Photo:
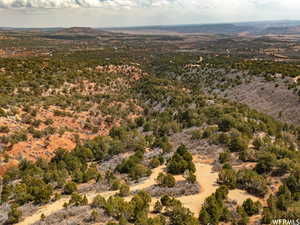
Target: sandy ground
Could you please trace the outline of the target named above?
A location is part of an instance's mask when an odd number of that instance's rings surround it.
[[[218,172],[213,172],[213,165],[207,164],[200,162],[195,162],[196,170],[195,176],[197,180],[200,185],[200,191],[198,194],[186,196],[176,198],[181,201],[184,207],[189,208],[193,212],[195,216],[198,216],[205,199],[215,192],[218,187],[217,181],[218,179]],[[229,200],[235,200],[240,206],[246,199],[250,198],[254,201],[256,201],[259,199],[247,193],[246,191],[238,189],[230,190],[228,196]],[[152,198],[152,207],[153,207],[157,199],[158,198]],[[179,175],[178,180],[181,180],[181,177]]]
[[[196,168],[196,176],[197,180],[200,185],[200,190],[199,194],[187,196],[183,196],[178,198],[182,203],[186,207],[190,209],[196,216],[198,216],[200,209],[206,198],[216,191],[218,184],[217,186],[218,173],[213,171],[213,166],[202,162],[195,162]],[[34,214],[26,218],[22,221],[16,224],[19,225],[29,225],[34,223],[40,220],[42,214],[48,216],[62,209],[64,203],[69,201],[69,197],[64,197],[57,201],[40,207],[40,209]],[[131,191],[140,190],[156,184],[156,179],[159,173],[164,171],[165,166],[161,166],[154,169],[150,177],[146,180],[136,185],[131,186]],[[238,204],[242,204],[245,199],[250,198],[253,200],[258,200],[257,198],[249,194],[244,191],[236,189],[229,192],[229,199],[237,201]],[[109,191],[100,193],[94,192],[90,192],[86,194],[89,204],[97,194],[101,194],[103,197],[108,198],[113,195],[117,193],[117,191]],[[157,198],[152,198],[151,208],[154,204],[156,202]],[[178,176],[175,180],[183,180],[182,176]],[[126,200],[130,200],[132,198],[127,196]]]
[[[48,216],[62,209],[63,209],[64,202],[65,203],[69,201],[70,197],[64,197],[59,200],[49,204],[40,207],[40,209],[34,214],[30,216],[25,218],[24,220],[16,224],[19,225],[27,225],[32,224],[40,220],[42,213],[46,216]],[[131,191],[143,189],[155,184],[156,183],[155,179],[156,179],[159,173],[163,171],[164,166],[160,166],[160,167],[155,168],[149,178],[143,182],[140,183],[131,187]],[[108,198],[113,195],[117,193],[119,191],[109,191],[100,193],[94,192],[90,192],[86,194],[89,203],[93,200],[96,195],[101,194],[103,197]],[[127,199],[130,200],[130,198]]]
[[[256,197],[247,193],[246,191],[238,189],[233,190],[229,191],[228,197],[230,200],[234,200],[236,201],[238,205],[242,205],[245,200],[249,198],[253,200],[253,201],[257,201],[260,199]]]
[[[217,181],[218,179],[218,172],[213,172],[213,166],[209,164],[199,163],[195,163],[196,167],[196,173],[195,173],[197,180],[200,185],[200,192],[195,195],[183,196],[178,198],[182,203],[184,207],[189,208],[193,212],[195,216],[198,216],[201,208],[206,198],[215,192],[218,187]],[[240,206],[246,199],[250,198],[254,201],[258,201],[258,198],[254,196],[247,193],[246,191],[238,189],[234,189],[229,191],[228,198],[231,200],[235,200]]]
[[[212,166],[208,164],[197,163],[196,166],[196,173],[195,173],[197,180],[200,185],[200,193],[195,195],[185,196],[179,197],[178,199],[182,202],[183,206],[188,208],[197,216],[198,216],[200,209],[206,198],[215,192],[218,186],[217,185],[218,173],[212,171]]]

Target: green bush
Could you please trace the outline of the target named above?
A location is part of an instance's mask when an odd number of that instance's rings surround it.
[[[130,187],[126,184],[122,184],[120,187],[119,194],[121,197],[125,197],[129,195],[130,193]]]
[[[93,202],[92,200],[91,206],[94,208],[102,208],[106,206],[106,202],[105,198],[100,195],[96,195],[98,196],[94,197]]]
[[[232,137],[228,147],[231,152],[240,152],[246,150],[248,147],[248,143],[246,139],[241,137],[242,136],[235,136],[233,137]]]
[[[120,172],[121,173],[128,173],[131,178],[136,180],[140,178],[145,176],[149,176],[151,174],[151,170],[140,163],[143,159],[143,151],[137,151],[135,154],[127,159],[125,159],[116,167],[116,171]]]
[[[221,184],[225,185],[232,189],[234,189],[235,188],[237,184],[237,180],[236,173],[233,169],[222,169],[219,174],[218,182]]]
[[[242,206],[247,214],[248,216],[252,216],[259,213],[259,211],[261,207],[261,205],[258,201],[254,203],[251,199],[248,199],[244,201]]]
[[[168,174],[160,173],[157,178],[158,185],[164,187],[168,187],[170,188],[175,186],[176,182],[174,177],[170,174]]]
[[[219,158],[219,162],[222,163],[222,164],[230,161],[231,157],[229,152],[222,152],[221,154],[220,152]]]
[[[10,130],[8,126],[0,126],[0,133],[8,133]]]
[[[74,191],[71,195],[71,197],[68,203],[68,205],[80,206],[87,205],[88,203],[88,201],[86,195],[83,196],[75,192]]]
[[[196,175],[190,171],[189,170],[187,174],[185,174],[185,176],[186,180],[190,183],[192,184],[196,183],[197,179],[196,180]]]
[[[167,171],[172,174],[182,174],[187,170],[192,171],[190,172],[195,172],[195,166],[193,162],[192,161],[192,157],[191,153],[189,153],[186,147],[187,146],[182,145],[180,146],[179,146],[176,152],[167,164]]]
[[[155,157],[151,159],[150,164],[151,168],[155,168],[159,166],[160,166],[161,163],[158,157]]]
[[[199,214],[199,222],[204,225],[209,223],[212,224],[217,224],[222,221],[225,222],[229,221],[229,218],[231,218],[231,214],[230,213],[227,209],[224,203],[224,201],[227,197],[228,193],[228,188],[222,186],[216,190],[216,192],[207,198],[206,199],[202,208]]]
[[[8,218],[5,223],[6,224],[14,224],[18,222],[19,222],[20,219],[22,215],[22,212],[19,210],[18,210],[17,206],[13,205],[12,207],[11,205],[11,208],[8,214]]]
[[[72,193],[77,191],[77,185],[73,182],[69,182],[65,184],[64,189],[64,194],[72,194]]]
[[[255,171],[247,169],[239,170],[236,176],[237,178],[237,187],[241,189],[247,190],[250,194],[257,195],[255,196],[261,197],[265,196],[268,190],[265,178],[257,174]]]

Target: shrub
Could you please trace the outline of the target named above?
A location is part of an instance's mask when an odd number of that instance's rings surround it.
[[[137,164],[142,160],[143,160],[143,152],[137,151],[134,155],[129,157],[128,159],[124,159],[116,168],[117,171],[121,173],[129,173],[132,169]]]
[[[91,167],[87,169],[83,174],[83,182],[87,182],[93,179],[98,179],[96,178],[100,175],[99,174],[96,168]]]
[[[47,184],[42,180],[38,178],[32,177],[29,178],[27,177],[23,180],[24,182],[24,184],[26,184],[28,188],[27,189],[27,193],[31,195],[33,200],[35,204],[44,203],[45,203],[49,202],[52,194],[53,190],[52,186],[49,184]]]
[[[51,119],[46,119],[44,123],[47,125],[52,125],[53,124],[53,120]]]
[[[159,159],[157,158],[159,157],[155,157],[151,159],[153,160],[150,161],[150,164],[151,168],[155,168],[159,166],[161,163]]]
[[[210,219],[211,221],[209,213],[207,212],[206,208],[203,208],[200,212],[199,216],[199,220],[200,224],[205,225],[210,224]]]
[[[75,192],[73,192],[69,201],[68,205],[72,205],[77,206],[87,205],[88,203],[88,201],[86,195],[83,196]]]
[[[129,175],[132,179],[136,180],[142,177],[150,176],[151,172],[151,170],[143,165],[141,164],[137,164],[130,170]]]
[[[10,131],[8,126],[0,126],[0,133],[8,133]]]
[[[157,179],[159,186],[165,187],[169,187],[170,188],[175,186],[176,182],[174,177],[170,174],[166,174],[160,173],[157,178]]]
[[[192,184],[194,184],[196,181],[196,176],[194,175],[195,174],[190,171],[188,171],[186,175],[185,173],[185,177],[188,182]]]
[[[204,131],[202,137],[203,138],[207,138],[211,136],[215,133],[216,133],[218,129],[219,128],[214,126],[212,127],[207,127]]]
[[[167,165],[167,171],[172,174],[181,174],[188,170],[192,172],[195,172],[195,166],[193,162],[192,161],[192,157],[191,153],[189,153],[186,147],[187,146],[182,145],[180,146],[179,146],[176,152],[170,160]]]
[[[139,150],[132,156],[127,159],[123,160],[121,164],[119,164],[116,168],[117,171],[121,173],[128,173],[131,178],[136,180],[140,178],[145,176],[149,176],[151,174],[151,170],[140,163],[141,160],[142,162],[143,156],[143,152]]]
[[[232,169],[222,169],[219,174],[218,182],[221,184],[225,185],[232,189],[234,189],[236,187],[237,183],[237,179],[235,171]]]
[[[221,221],[228,221],[228,218],[231,217],[230,212],[229,212],[224,204],[224,200],[226,199],[228,193],[228,189],[226,187],[222,186],[221,187],[217,189],[215,193],[210,196],[206,199],[202,208],[199,215],[199,222],[204,225],[209,223],[212,224],[217,224]]]
[[[229,162],[231,157],[230,158],[230,153],[228,152],[222,152],[221,154],[220,152],[219,159],[220,163],[224,163]]]
[[[69,182],[65,184],[64,189],[64,194],[71,194],[76,191],[77,191],[77,185],[73,182]]]
[[[124,197],[129,195],[130,193],[130,188],[127,184],[123,184],[120,186],[119,195],[123,197]]]
[[[163,208],[162,204],[161,204],[160,200],[157,200],[154,206],[153,212],[156,213],[160,213]]]
[[[225,116],[223,116],[218,123],[219,130],[223,132],[228,132],[231,128],[235,126],[235,122],[234,118],[230,117],[232,116],[227,115]]]
[[[260,207],[261,209],[261,205],[258,201],[254,203],[251,199],[248,199],[244,201],[242,206],[243,206],[244,209],[248,216],[252,216],[259,213]]]
[[[231,140],[228,147],[231,152],[240,152],[246,150],[248,146],[248,142],[247,142],[244,137],[243,139],[241,136],[233,136]]]
[[[253,142],[253,144],[254,148],[258,150],[259,149],[264,145],[264,143],[262,139],[260,138],[255,138]]]
[[[113,190],[117,190],[121,187],[122,183],[121,185],[121,180],[117,179],[116,179],[112,182],[111,189]]]
[[[101,208],[105,207],[106,203],[106,202],[105,198],[100,195],[96,195],[98,196],[94,197],[93,202],[92,200],[91,206],[94,208]]]
[[[198,221],[197,220],[193,215],[189,209],[182,207],[174,207],[170,213],[170,224],[175,225],[198,225]]]
[[[247,225],[249,221],[249,218],[243,207],[239,207],[238,205],[237,212],[238,214],[240,218],[239,217],[238,225]]]
[[[97,221],[100,216],[99,213],[95,210],[94,210],[91,212],[90,221],[95,222]]]
[[[19,222],[20,219],[22,215],[22,212],[19,210],[18,209],[16,205],[12,205],[14,206],[11,206],[11,208],[8,214],[8,218],[6,222],[4,223],[7,224],[14,224],[18,222]]]
[[[252,170],[244,169],[237,172],[237,187],[248,191],[251,194],[255,195],[259,197],[263,197],[267,192],[267,186],[265,178],[259,175],[254,171]]]
[[[239,152],[239,159],[243,161],[244,162],[254,162],[258,159],[257,158],[255,150],[251,149],[246,149],[246,150]]]
[[[260,174],[267,173],[271,172],[274,166],[275,166],[276,156],[273,154],[269,152],[265,152],[259,155],[258,163],[256,164],[255,171]]]
[[[192,136],[191,137],[192,140],[198,140],[202,138],[203,134],[202,130],[198,129],[197,130],[193,130],[191,133]]]

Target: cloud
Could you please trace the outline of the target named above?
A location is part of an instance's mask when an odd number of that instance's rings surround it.
[[[131,8],[135,7],[137,8],[152,7],[156,7],[169,4],[173,4],[177,2],[177,0],[0,0],[0,8],[6,8],[10,9],[17,8],[42,8],[46,9],[65,8],[77,8],[81,7],[86,8],[105,8],[109,7],[116,8]]]
[[[275,8],[285,8],[285,7],[297,4],[298,0],[230,0],[163,0],[0,0],[0,8],[17,9],[30,9],[34,8],[47,9],[72,8],[143,8],[160,7],[167,6],[187,8],[214,9],[220,10],[235,9],[236,7],[243,8],[255,8],[260,9]]]
[[[174,24],[187,24],[218,23],[244,21],[273,20],[289,19],[292,20],[300,19],[300,0],[0,0],[0,26],[31,27],[56,26],[90,26],[97,27],[120,26]]]

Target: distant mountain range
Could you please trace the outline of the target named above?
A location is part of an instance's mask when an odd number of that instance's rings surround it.
[[[265,34],[300,34],[300,26],[294,26],[292,27],[270,27],[265,29],[260,33]]]
[[[154,26],[132,27],[127,27],[113,28],[113,30],[118,30],[123,31],[121,30],[134,31],[148,31],[152,30],[182,33],[201,33],[224,34],[236,34],[240,33],[245,32],[252,34],[264,34],[262,35],[269,34],[300,34],[300,21],[269,21],[265,22],[264,21],[260,22],[252,22],[234,23],[214,24],[210,24],[178,25],[170,25]]]
[[[156,30],[172,32],[185,33],[222,33],[226,34],[231,33],[238,33],[253,30],[254,28],[250,26],[239,26],[232,24],[206,24],[204,25],[181,25],[161,26],[155,26],[139,27],[119,28],[116,29],[120,30],[134,30],[138,31],[149,30]]]
[[[0,28],[0,30],[18,30],[22,31],[23,30],[40,31],[50,33],[53,35],[87,35],[96,36],[101,33],[103,34],[107,31],[145,31],[149,32],[154,31],[166,32],[189,33],[200,33],[223,34],[233,34],[246,33],[258,35],[277,34],[277,35],[292,34],[300,34],[300,21],[281,20],[283,21],[266,21],[252,22],[230,23],[208,24],[198,24],[176,25],[165,25],[149,26],[127,27],[101,28],[78,27],[64,28],[58,28],[60,27],[52,28],[9,28],[11,27]]]

